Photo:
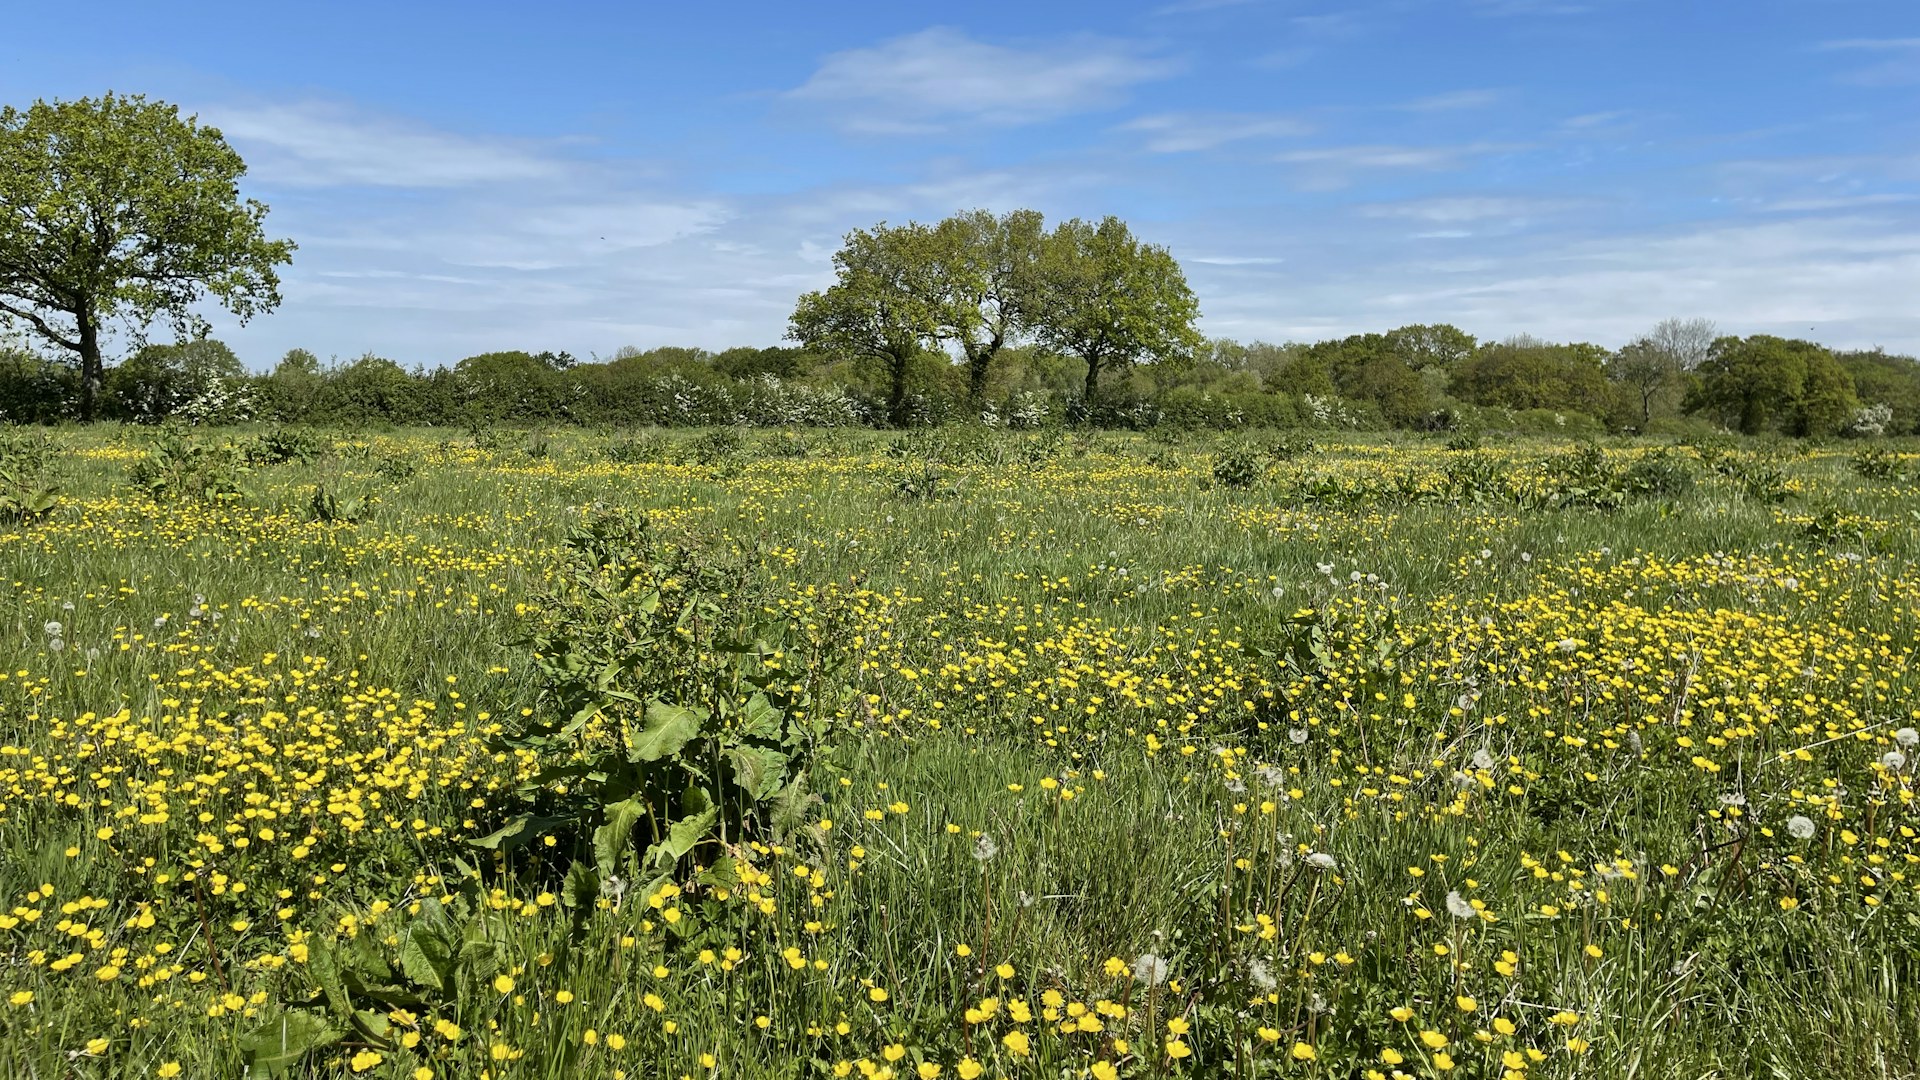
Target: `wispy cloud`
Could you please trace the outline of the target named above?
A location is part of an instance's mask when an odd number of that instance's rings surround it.
[[[1400,109],[1416,112],[1442,112],[1486,107],[1499,102],[1501,94],[1497,91],[1489,89],[1468,89],[1424,97],[1401,104]]]
[[[1473,7],[1480,14],[1499,17],[1566,16],[1585,14],[1593,10],[1593,4],[1568,0],[1473,0]]]
[[[1285,260],[1279,257],[1261,256],[1203,255],[1189,255],[1182,261],[1196,264],[1225,267],[1262,266],[1282,264]]]
[[[1881,58],[1840,74],[1841,81],[1866,86],[1896,86],[1920,82],[1920,37],[1897,38],[1863,38],[1832,40],[1818,46],[1823,51],[1865,54]]]
[[[1320,189],[1341,188],[1352,182],[1357,174],[1386,171],[1433,172],[1460,168],[1474,158],[1522,149],[1519,145],[1477,142],[1461,145],[1417,146],[1374,144],[1311,148],[1280,153],[1272,159],[1278,163],[1295,167],[1304,187]]]
[[[1833,40],[1821,43],[1820,49],[1830,51],[1841,50],[1896,51],[1920,49],[1920,37],[1909,37],[1905,38],[1862,38]]]
[[[1367,205],[1360,208],[1362,215],[1377,218],[1401,218],[1440,224],[1448,224],[1499,221],[1510,225],[1524,223],[1575,209],[1587,204],[1579,200],[1522,196],[1466,195],[1415,199]]]
[[[1920,195],[1901,193],[1875,193],[1850,196],[1815,197],[1803,198],[1785,198],[1763,204],[1760,209],[1769,212],[1815,213],[1833,211],[1852,211],[1872,207],[1896,205],[1920,200]]]
[[[1171,75],[1179,65],[1129,42],[1088,36],[1023,46],[998,45],[976,40],[958,29],[935,27],[869,47],[842,51],[828,56],[807,82],[785,95],[792,101],[830,107],[833,121],[845,129],[874,134],[926,134],[942,131],[957,122],[1009,125],[1041,121],[1117,104],[1132,86]]]
[[[258,105],[221,105],[201,110],[201,117],[217,126],[246,153],[252,175],[278,185],[300,187],[358,186],[408,188],[455,188],[504,181],[538,181],[559,176],[565,166],[540,148],[502,138],[470,136],[436,130],[395,118],[372,115],[328,102]]]
[[[1615,110],[1613,111],[1601,111],[1576,115],[1560,121],[1559,128],[1566,132],[1582,132],[1617,127],[1628,121],[1632,114],[1626,111]]]
[[[1156,16],[1173,16],[1193,14],[1223,9],[1241,7],[1267,3],[1270,0],[1178,0],[1155,9],[1150,13]]]
[[[1257,139],[1295,137],[1311,133],[1315,129],[1305,121],[1285,115],[1232,113],[1200,113],[1189,112],[1155,114],[1138,118],[1121,126],[1121,130],[1144,133],[1144,148],[1155,153],[1177,153],[1207,150],[1229,143]]]

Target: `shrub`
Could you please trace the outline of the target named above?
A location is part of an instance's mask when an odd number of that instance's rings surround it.
[[[1244,489],[1252,487],[1263,478],[1266,468],[1262,455],[1251,446],[1244,444],[1235,444],[1215,454],[1212,461],[1211,474],[1214,482],[1228,489]]]
[[[1885,481],[1898,480],[1901,475],[1901,463],[1897,455],[1883,448],[1873,447],[1857,451],[1849,456],[1849,465],[1853,472],[1866,479]]]
[[[330,443],[310,430],[297,428],[272,430],[259,436],[244,449],[243,456],[249,465],[275,465],[295,462],[309,463],[326,454],[330,448]]]
[[[714,846],[702,859],[709,882],[729,875],[731,845],[803,828],[807,774],[835,715],[852,697],[841,675],[849,632],[846,613],[832,608],[811,616],[805,628],[767,613],[777,610],[753,554],[661,536],[644,513],[605,513],[572,530],[565,541],[561,571],[536,604],[527,641],[540,682],[542,707],[504,745],[539,758],[547,767],[518,791],[522,806],[501,828],[473,843],[484,849],[510,850],[546,835],[572,860],[565,879],[565,900],[582,919],[609,879],[657,884],[697,847]]]
[[[1666,448],[1661,448],[1636,460],[1626,469],[1623,479],[1626,490],[1633,494],[1647,496],[1678,497],[1691,492],[1696,480],[1694,471],[1684,457]]]
[[[129,468],[129,480],[154,500],[181,499],[230,499],[240,495],[238,478],[243,466],[240,453],[232,443],[211,445],[191,440],[176,426],[170,423],[162,427],[145,457],[134,462]]]

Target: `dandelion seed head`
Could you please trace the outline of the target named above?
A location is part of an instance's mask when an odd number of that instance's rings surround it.
[[[1164,958],[1152,952],[1139,954],[1131,968],[1135,980],[1149,987],[1157,986],[1167,979],[1167,964]]]

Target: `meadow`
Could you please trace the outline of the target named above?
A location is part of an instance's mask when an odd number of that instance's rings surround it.
[[[0,1075],[22,1077],[1369,1077],[1918,1077],[1920,1066],[1920,815],[1917,811],[1920,453],[1852,444],[1453,442],[1417,437],[1000,432],[163,431],[105,426],[6,436],[8,477],[58,498],[0,524]]]

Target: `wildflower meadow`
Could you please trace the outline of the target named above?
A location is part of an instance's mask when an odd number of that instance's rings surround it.
[[[0,546],[0,1075],[11,1077],[750,1078],[1912,1077],[1920,1074],[1920,733],[1919,453],[1849,444],[1476,441],[1415,436],[1170,435],[1060,430],[353,431],[89,427],[6,435]]]

